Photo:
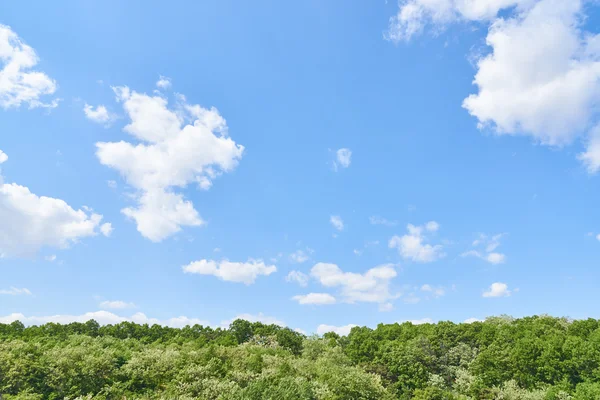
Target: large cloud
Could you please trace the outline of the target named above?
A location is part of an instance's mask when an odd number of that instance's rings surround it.
[[[41,98],[52,94],[56,91],[57,83],[42,72],[32,70],[38,63],[39,59],[34,49],[24,43],[10,27],[0,24],[0,107],[7,108],[15,108],[25,104],[30,108],[43,107],[54,107],[58,106],[58,100],[54,100],[46,104]]]
[[[227,136],[227,124],[215,108],[209,109],[187,104],[184,97],[180,95],[174,109],[169,109],[166,98],[138,93],[126,87],[118,87],[113,89],[131,121],[123,130],[136,139],[135,143],[125,141],[97,143],[97,155],[101,163],[120,172],[127,182],[138,190],[136,206],[123,209],[123,213],[136,221],[138,230],[146,238],[158,242],[178,232],[182,226],[200,226],[203,221],[191,202],[184,199],[183,195],[175,192],[174,188],[182,188],[194,183],[204,190],[211,187],[213,179],[222,173],[231,171],[236,167],[244,149]]]
[[[55,198],[37,195],[31,192],[29,188],[13,183],[4,183],[0,175],[0,258],[7,257],[25,257],[35,255],[41,248],[46,247],[66,248],[84,238],[97,235],[100,230],[106,233],[108,224],[101,225],[102,215],[93,212],[87,207],[77,210],[73,208],[63,200]]]
[[[597,121],[600,96],[600,36],[586,31],[582,27],[584,18],[582,0],[410,0],[400,2],[399,12],[391,21],[387,38],[395,41],[408,40],[429,25],[438,30],[455,21],[490,21],[486,42],[491,51],[479,57],[474,82],[478,91],[464,99],[463,107],[478,120],[480,128],[489,127],[501,135],[527,135],[543,145],[566,146],[581,137],[587,149],[578,156],[591,174],[600,171],[600,136],[596,130],[589,132]],[[507,17],[497,17],[502,11]]]

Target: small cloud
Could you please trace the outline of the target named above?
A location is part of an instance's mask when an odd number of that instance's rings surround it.
[[[57,258],[57,256],[53,254],[54,255],[49,255],[45,257],[45,260],[49,262],[54,262]]]
[[[354,248],[353,253],[358,256],[362,255],[363,251],[356,249],[355,250]]]
[[[424,284],[421,288],[421,291],[430,293],[434,298],[438,298],[443,296],[447,293],[443,287],[434,287],[428,284]]]
[[[394,308],[393,304],[391,303],[383,303],[379,305],[379,311],[382,312],[389,312],[393,310]]]
[[[109,238],[114,230],[111,223],[105,223],[101,225],[100,230],[103,235]]]
[[[399,321],[399,323],[409,322],[414,325],[431,324],[435,322],[430,318],[423,318],[421,319],[411,320]]]
[[[464,323],[469,324],[476,322],[484,322],[484,320],[483,319],[473,318],[469,318],[465,320]]]
[[[481,295],[484,297],[507,297],[511,295],[511,291],[508,289],[508,285],[504,283],[498,282],[496,282],[491,285],[488,291],[486,291]]]
[[[107,183],[108,187],[112,189],[116,189],[117,187],[117,182],[113,180],[108,180]]]
[[[302,305],[328,305],[336,303],[336,299],[332,295],[325,293],[311,293],[304,295],[298,295],[291,298],[296,301]]]
[[[369,219],[371,224],[374,225],[382,225],[392,227],[397,225],[399,223],[396,221],[391,221],[379,216],[371,216]]]
[[[310,256],[305,251],[301,250],[297,250],[296,252],[292,253],[289,257],[291,262],[296,263],[303,263],[309,260]],[[311,250],[306,250],[309,251]]]
[[[221,252],[221,249],[217,247],[213,249],[213,253],[214,252],[216,253]]]
[[[333,227],[339,231],[343,231],[344,229],[344,223],[341,217],[336,215],[332,215],[331,217],[330,215],[330,222]]]
[[[482,250],[470,250],[462,253],[460,257],[474,257],[482,259],[492,264],[500,264],[505,262],[506,258],[505,254],[494,251],[501,245],[500,240],[506,234],[498,234],[491,236],[491,237],[485,234],[479,234],[479,237],[473,241],[472,246],[476,248],[482,248]]]
[[[322,324],[317,327],[317,333],[318,335],[322,335],[326,333],[333,332],[341,336],[347,336],[350,332],[353,327],[357,327],[358,325],[353,324],[349,324],[344,326],[337,326]]]
[[[597,240],[600,241],[600,235],[599,233],[596,237]]]
[[[116,300],[118,301],[102,301],[99,305],[100,308],[105,309],[119,309],[136,308],[137,306],[133,303],[129,303],[122,301]]]
[[[83,110],[86,117],[93,122],[98,123],[107,124],[112,121],[114,117],[107,109],[104,105],[98,105],[94,110],[94,107],[86,103]]]
[[[0,164],[1,164],[7,161],[8,159],[8,155],[1,150],[0,151]]]
[[[166,77],[161,75],[156,83],[156,86],[161,89],[165,90],[170,88],[172,86],[172,82],[170,78]]]
[[[431,221],[422,226],[415,226],[410,223],[407,227],[408,233],[400,237],[396,235],[391,238],[388,244],[389,248],[396,248],[402,257],[416,262],[425,263],[432,262],[444,257],[446,255],[443,251],[443,245],[433,245],[426,243],[428,240],[427,232],[432,233],[438,231],[440,226],[436,221]]]
[[[351,162],[352,152],[350,149],[346,148],[342,148],[336,151],[336,160],[333,164],[334,170],[337,171],[338,167],[347,168],[350,166]]]
[[[287,282],[294,282],[303,287],[304,287],[308,286],[309,276],[299,271],[290,271],[286,277],[287,278],[285,278]]]
[[[26,288],[21,288],[11,287],[8,289],[4,290],[0,289],[0,295],[10,295],[14,296],[21,295],[32,295],[32,293]]]

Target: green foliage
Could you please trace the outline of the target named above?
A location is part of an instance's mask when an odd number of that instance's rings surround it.
[[[349,399],[510,400],[577,400],[600,399],[600,325],[597,320],[572,321],[544,316],[516,319],[502,316],[471,324],[445,322],[415,326],[410,323],[381,325],[374,329],[355,327],[346,338],[333,333],[308,338],[287,328],[239,320],[234,321],[228,329],[216,329],[195,325],[178,329],[129,323],[101,326],[94,321],[64,325],[56,324],[28,327],[18,322],[0,325],[0,397],[4,400],[107,399],[197,399],[234,400],[272,399],[341,400]]]

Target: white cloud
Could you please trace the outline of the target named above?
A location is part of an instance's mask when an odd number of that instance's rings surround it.
[[[32,295],[32,293],[26,288],[21,288],[11,287],[8,289],[0,289],[0,295],[14,295],[12,296],[21,295]]]
[[[205,275],[212,275],[220,279],[225,281],[242,283],[249,285],[254,283],[258,276],[267,276],[277,271],[276,265],[267,265],[261,260],[250,260],[246,263],[236,262],[231,262],[226,260],[220,261],[206,260],[202,260],[193,262],[188,265],[181,267],[185,273]]]
[[[0,151],[0,164],[1,164],[7,161],[8,159],[8,155],[1,150]]]
[[[107,108],[103,105],[98,105],[94,110],[94,107],[86,103],[83,110],[85,114],[86,118],[96,123],[100,123],[105,124],[111,121],[114,117],[108,112]]]
[[[169,89],[172,85],[171,79],[167,77],[161,75],[156,83],[156,86],[161,89]]]
[[[337,172],[338,166],[340,166],[343,168],[347,168],[350,166],[351,162],[352,152],[350,149],[346,148],[342,148],[336,151],[336,162],[334,162],[334,168]]]
[[[433,245],[426,243],[428,239],[425,233],[430,232],[436,232],[439,228],[439,224],[433,220],[422,226],[415,226],[411,224],[407,225],[408,234],[401,236],[394,235],[390,240],[388,244],[389,248],[396,248],[402,257],[417,262],[426,263],[435,261],[446,256],[441,245]]]
[[[425,284],[420,287],[421,291],[429,293],[434,297],[436,298],[444,296],[446,293],[445,289],[442,287],[434,287],[428,284]]]
[[[117,182],[113,180],[108,180],[107,183],[108,187],[112,189],[116,189],[117,187]]]
[[[600,235],[599,233],[596,237],[597,240],[600,241]]]
[[[333,332],[341,336],[345,336],[349,335],[350,332],[353,327],[357,327],[358,325],[353,324],[349,324],[344,326],[336,326],[330,325],[322,324],[317,327],[317,333],[318,335],[322,335],[326,333]]]
[[[511,295],[511,291],[508,289],[508,285],[504,283],[498,282],[491,284],[489,290],[484,292],[482,296],[485,297],[507,297]]]
[[[392,226],[396,226],[398,224],[397,221],[391,221],[379,216],[371,216],[369,219],[371,224],[374,225],[382,225],[392,227]]]
[[[592,130],[590,134],[588,139],[586,151],[579,154],[578,156],[579,160],[583,162],[587,169],[590,174],[597,173],[600,169],[600,125],[596,125]],[[1,160],[1,154],[0,157]]]
[[[190,184],[196,183],[200,189],[209,189],[214,179],[223,173],[232,171],[236,167],[244,149],[227,136],[227,124],[215,108],[209,110],[196,105],[187,104],[184,97],[180,95],[174,110],[168,108],[167,100],[159,96],[150,96],[132,91],[127,87],[115,87],[114,91],[131,121],[123,130],[137,139],[136,144],[124,141],[96,143],[98,157],[101,163],[120,172],[129,185],[137,189],[136,206],[123,209],[123,213],[136,221],[138,231],[146,238],[158,242],[180,231],[183,226],[199,226],[204,223],[192,203],[184,199],[183,195],[175,192],[175,188],[184,188]]]
[[[381,303],[379,306],[379,311],[382,312],[389,312],[393,310],[394,309],[394,305],[391,303]]]
[[[325,293],[311,293],[304,295],[297,295],[291,298],[296,301],[302,305],[327,305],[336,303],[336,299],[332,295]]]
[[[491,236],[491,237],[485,234],[480,234],[478,238],[473,241],[473,247],[477,248],[479,247],[483,247],[483,252],[479,250],[470,250],[462,253],[460,257],[476,257],[484,260],[492,264],[500,264],[506,262],[506,257],[504,253],[494,252],[501,245],[500,240],[506,234],[498,234]]]
[[[430,318],[423,318],[421,319],[413,320],[401,321],[404,322],[409,322],[413,324],[413,325],[432,324],[435,322]]]
[[[16,33],[12,31],[10,27],[0,24],[0,64],[2,68],[0,72],[0,107],[7,108],[16,108],[26,103],[29,108],[43,107],[52,108],[58,106],[58,100],[53,100],[49,103],[45,103],[40,99],[44,96],[54,94],[57,88],[57,83],[42,72],[32,70],[38,63],[39,59],[34,49],[23,42]]]
[[[476,322],[484,322],[484,320],[483,319],[473,318],[469,318],[465,320],[464,323],[469,324]]]
[[[109,238],[114,230],[111,223],[105,223],[100,226],[100,230],[103,235]]]
[[[308,286],[309,276],[299,271],[290,271],[286,277],[286,281],[289,282],[294,282],[298,284],[303,287],[304,287]]]
[[[311,258],[310,257],[305,251],[301,250],[297,250],[297,251],[291,254],[290,256],[290,260],[295,263],[303,263],[309,260]]]
[[[93,319],[101,325],[116,324],[127,321],[134,322],[140,324],[147,324],[151,325],[156,324],[178,328],[188,325],[192,325],[197,324],[205,326],[210,326],[210,322],[194,318],[190,318],[183,316],[162,320],[152,318],[148,318],[144,313],[137,313],[129,317],[122,317],[108,311],[96,311],[94,312],[89,312],[79,315],[60,315],[62,314],[47,316],[26,316],[21,313],[14,313],[0,318],[0,323],[7,324],[16,321],[20,321],[27,326],[45,324],[50,322],[62,324],[68,324],[74,322],[78,322],[83,323]]]
[[[85,207],[79,210],[75,210],[63,200],[34,194],[26,187],[14,183],[10,184],[4,183],[0,175],[0,240],[0,257],[21,257],[35,255],[42,247],[66,248],[84,238],[97,235],[102,216]]]
[[[57,257],[56,255],[52,254],[53,255],[49,255],[45,257],[45,260],[51,262],[52,262],[56,261]]]
[[[221,327],[227,327],[234,321],[238,319],[245,320],[251,322],[259,322],[268,325],[277,325],[283,327],[287,326],[283,321],[279,320],[275,317],[267,316],[261,313],[257,314],[253,314],[243,313],[245,314],[240,314],[233,318],[229,320],[225,320],[221,322]]]
[[[398,275],[393,265],[389,264],[383,265],[367,270],[364,274],[349,272],[343,272],[336,264],[318,263],[311,268],[311,276],[318,280],[324,287],[339,287],[341,296],[344,302],[350,303],[361,302],[367,302],[384,303],[399,296],[390,293],[390,281]]]
[[[344,229],[344,223],[341,217],[339,216],[334,215],[330,216],[330,222],[333,227],[339,231],[345,230]]]
[[[102,301],[99,305],[100,308],[105,309],[119,309],[134,308],[137,306],[133,303],[130,303],[118,300],[114,301]]]
[[[600,139],[596,128],[590,132],[590,125],[598,120],[598,106],[600,99],[600,35],[582,29],[586,18],[583,0],[409,0],[400,2],[399,12],[391,21],[388,39],[396,41],[409,39],[430,24],[439,29],[451,22],[481,20],[490,21],[486,42],[491,51],[480,56],[477,61],[477,72],[474,79],[478,92],[467,97],[462,106],[478,120],[480,127],[490,126],[499,135],[525,135],[544,145],[561,146],[570,144],[582,136],[588,148],[578,156],[591,174],[600,171]],[[504,9],[505,15],[497,16]]]

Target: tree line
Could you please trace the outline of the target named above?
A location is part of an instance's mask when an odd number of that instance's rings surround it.
[[[600,399],[600,322],[594,319],[578,320],[540,316],[517,319],[501,316],[470,324],[446,322],[416,325],[410,323],[380,324],[376,328],[354,327],[346,337],[329,332],[321,337],[307,337],[288,328],[236,319],[227,329],[193,325],[179,329],[155,325],[141,325],[130,322],[101,326],[96,322],[57,324],[25,327],[22,323],[0,324],[0,397],[5,400],[86,399],[268,399],[286,400],[401,399],[457,400],[480,399],[529,400],[579,400]]]

